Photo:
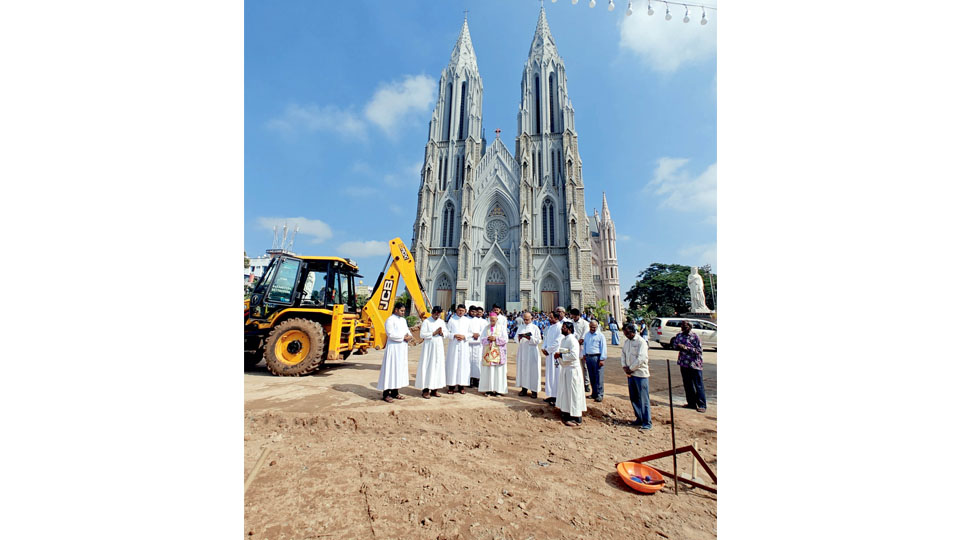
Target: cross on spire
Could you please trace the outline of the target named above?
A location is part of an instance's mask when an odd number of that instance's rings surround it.
[[[499,139],[501,131],[498,127],[496,130],[495,128],[496,138],[498,138]]]
[[[465,21],[467,19],[467,15],[469,11],[465,9],[464,12],[464,17]],[[542,4],[542,0],[541,0],[541,2]]]

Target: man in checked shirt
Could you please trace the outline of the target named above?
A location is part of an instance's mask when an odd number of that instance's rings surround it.
[[[702,348],[699,338],[695,333],[691,333],[692,324],[684,319],[681,323],[681,333],[673,337],[670,342],[671,348],[678,349],[678,360],[685,391],[687,403],[684,407],[694,409],[701,413],[705,413],[707,405],[702,376]]]

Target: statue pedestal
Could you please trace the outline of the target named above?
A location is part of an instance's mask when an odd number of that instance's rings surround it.
[[[710,312],[690,313],[681,314],[680,317],[684,318],[699,319],[715,322],[717,321],[717,316],[715,311]]]

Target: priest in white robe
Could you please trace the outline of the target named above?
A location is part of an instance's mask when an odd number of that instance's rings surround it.
[[[396,399],[405,399],[399,393],[399,389],[409,385],[408,356],[408,341],[413,337],[410,331],[405,318],[405,306],[397,301],[392,315],[385,321],[385,329],[387,340],[378,381],[377,389],[382,391],[384,401],[392,402]]]
[[[579,344],[575,334],[575,328],[573,322],[567,322],[562,325],[563,338],[557,351],[554,356],[560,363],[560,370],[556,405],[562,412],[564,424],[571,427],[578,426],[582,423],[582,415],[586,410],[585,394],[583,390],[583,375],[580,363]]]
[[[436,305],[431,312],[431,317],[421,323],[420,336],[423,340],[423,346],[415,380],[415,387],[421,390],[423,398],[440,397],[437,390],[445,385],[446,376],[445,371],[444,346],[443,339],[449,334],[446,325],[442,317],[442,309]]]
[[[447,326],[450,341],[446,353],[446,360],[445,369],[446,373],[447,393],[452,394],[456,392],[465,393],[464,387],[469,385],[470,369],[470,346],[468,340],[470,333],[470,320],[465,316],[466,310],[465,305],[461,304],[456,307],[456,314],[447,321]]]
[[[470,351],[470,386],[479,388],[480,368],[483,351],[482,344],[480,340],[480,336],[486,323],[482,316],[483,312],[482,308],[475,306],[471,306],[470,312],[469,327],[470,336],[468,340]]]
[[[529,390],[531,397],[535,399],[540,389],[541,373],[541,354],[538,346],[542,340],[540,330],[532,321],[532,315],[529,311],[525,311],[520,325],[514,338],[518,344],[516,380],[517,385],[521,387],[520,396],[526,396]]]
[[[506,363],[507,359],[506,346],[508,339],[505,326],[497,324],[498,316],[496,312],[490,312],[489,321],[481,334],[481,340],[483,344],[485,357],[482,362],[479,390],[489,396],[494,395],[505,395],[507,391],[507,370]],[[495,347],[499,352],[498,364],[491,364],[486,357],[487,352],[490,347]]]
[[[559,347],[562,337],[560,318],[560,313],[553,311],[547,314],[549,325],[544,333],[541,352],[545,359],[544,382],[544,389],[547,395],[545,401],[551,404],[555,404],[557,395],[557,385],[559,370],[557,362],[555,362],[554,355]]]

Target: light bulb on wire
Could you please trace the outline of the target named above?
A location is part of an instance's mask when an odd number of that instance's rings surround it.
[[[654,10],[653,10],[649,0],[648,1],[648,8],[647,12],[649,16],[655,15],[654,14]]]
[[[669,7],[667,4],[666,9],[665,20],[667,20],[668,21],[672,19],[672,16],[669,9]]]
[[[626,15],[629,16],[631,16],[633,12],[632,7],[632,2],[628,2],[628,6],[626,11]]]
[[[594,8],[596,5],[596,0],[590,0],[589,6],[590,8]]]
[[[615,8],[614,2],[613,0],[609,0],[608,7],[608,11],[613,11]]]
[[[702,25],[706,25],[708,21],[705,14],[705,9],[702,8],[702,17],[700,23]]]
[[[687,6],[685,4],[685,14],[683,20],[684,23],[688,23],[690,20],[689,14],[689,10]]]

